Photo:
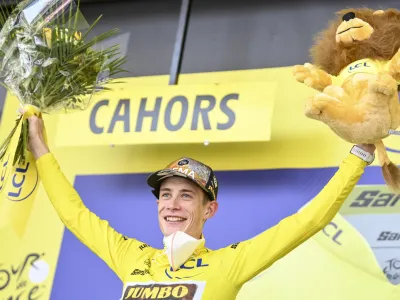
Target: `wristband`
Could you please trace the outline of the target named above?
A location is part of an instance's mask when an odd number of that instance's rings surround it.
[[[350,153],[360,158],[366,162],[367,162],[369,166],[374,160],[375,158],[375,154],[372,154],[355,145],[354,145],[351,150]]]

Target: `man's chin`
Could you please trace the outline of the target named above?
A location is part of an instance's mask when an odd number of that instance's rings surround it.
[[[184,230],[184,226],[171,226],[173,227],[166,225],[165,225],[163,230],[164,236],[168,236],[178,231],[182,231]]]

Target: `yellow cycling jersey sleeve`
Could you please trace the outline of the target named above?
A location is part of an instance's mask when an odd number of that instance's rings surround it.
[[[129,249],[137,249],[137,245],[141,242],[134,239],[128,239],[113,229],[107,221],[101,219],[87,208],[82,201],[78,193],[69,182],[62,172],[55,158],[51,153],[47,153],[38,159],[36,163],[40,178],[50,200],[61,220],[72,233],[91,250],[107,263],[107,264],[118,276],[122,281],[125,273],[124,266],[124,259]]]
[[[224,255],[232,257],[226,257],[226,261],[230,261],[231,265],[228,271],[228,279],[237,286],[240,286],[267,268],[325,227],[334,217],[338,212],[341,206],[352,190],[360,178],[363,173],[367,163],[350,153],[349,156],[343,161],[338,170],[329,182],[315,198],[305,207],[300,211],[282,220],[276,225],[253,238],[235,245],[234,250],[230,249],[233,246],[226,248]]]

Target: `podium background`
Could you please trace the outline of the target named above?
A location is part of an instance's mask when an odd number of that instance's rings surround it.
[[[337,169],[338,164],[347,154],[351,146],[341,141],[321,124],[306,119],[301,112],[305,96],[313,93],[295,84],[290,74],[290,66],[309,61],[308,50],[316,33],[324,27],[337,10],[347,7],[400,8],[399,1],[281,1],[268,4],[264,1],[197,1],[193,5],[183,59],[179,84],[210,84],[215,82],[270,81],[275,78],[280,85],[273,116],[271,142],[262,144],[226,145],[212,145],[207,148],[202,145],[130,146],[115,149],[111,147],[77,147],[53,148],[67,177],[75,186],[86,205],[101,217],[107,219],[118,230],[156,247],[161,247],[161,235],[157,225],[155,200],[144,182],[150,171],[163,166],[173,159],[182,155],[193,155],[215,167],[220,183],[220,209],[216,217],[206,225],[205,233],[208,247],[216,249],[253,236],[274,225],[281,219],[295,212],[320,191]],[[24,291],[25,300],[33,285],[32,278],[39,281],[41,296],[35,299],[61,300],[66,299],[119,299],[122,285],[102,261],[93,254],[63,227],[42,189],[40,189],[29,222],[28,230],[22,238],[15,236],[10,228],[0,230],[0,254],[0,270],[22,266],[28,254],[45,252],[45,264],[25,269],[22,278],[27,279],[27,287],[0,289],[0,299],[15,299],[18,291]],[[400,286],[391,284],[386,280],[378,263],[366,259],[363,267],[353,267],[352,274],[340,259],[321,245],[324,238],[332,242],[333,234],[331,226],[243,288],[238,299],[299,300],[334,299],[392,300],[400,298]],[[136,84],[167,86],[179,15],[180,1],[151,0],[147,1],[82,1],[82,12],[91,22],[100,14],[105,14],[97,30],[105,30],[115,26],[121,29],[121,35],[111,42],[120,44],[129,58],[126,68],[138,78]],[[400,223],[389,226],[385,219],[394,219],[390,212],[382,213],[374,210],[365,212],[366,219],[357,218],[350,214],[343,214],[343,218],[354,224],[347,246],[354,249],[362,248],[365,253],[377,250],[366,245],[364,239],[377,248],[375,230],[370,238],[365,230],[371,220],[378,231],[400,232]],[[12,124],[17,106],[14,98],[8,98],[0,123],[1,139]],[[379,167],[375,165],[367,168],[359,185],[377,185],[385,192]],[[52,144],[56,136],[58,117],[49,116],[46,120]],[[395,240],[385,244],[391,247],[390,257],[400,259],[400,240]],[[388,146],[395,150],[400,149],[400,138],[388,138]],[[400,154],[392,151],[390,156],[396,164],[400,163]],[[4,90],[0,88],[0,109],[4,101]],[[400,275],[400,265],[396,265],[390,272]]]

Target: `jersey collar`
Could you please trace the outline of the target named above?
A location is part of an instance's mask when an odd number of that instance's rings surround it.
[[[204,253],[209,252],[209,249],[207,249],[204,242],[197,247],[193,253],[188,259],[189,260],[195,258]],[[166,253],[166,248],[164,244],[163,250],[162,248],[161,253],[159,251],[159,255],[156,255],[155,260],[159,262],[160,263],[168,263],[168,257]],[[202,234],[200,239],[204,239],[206,241],[204,234]]]

